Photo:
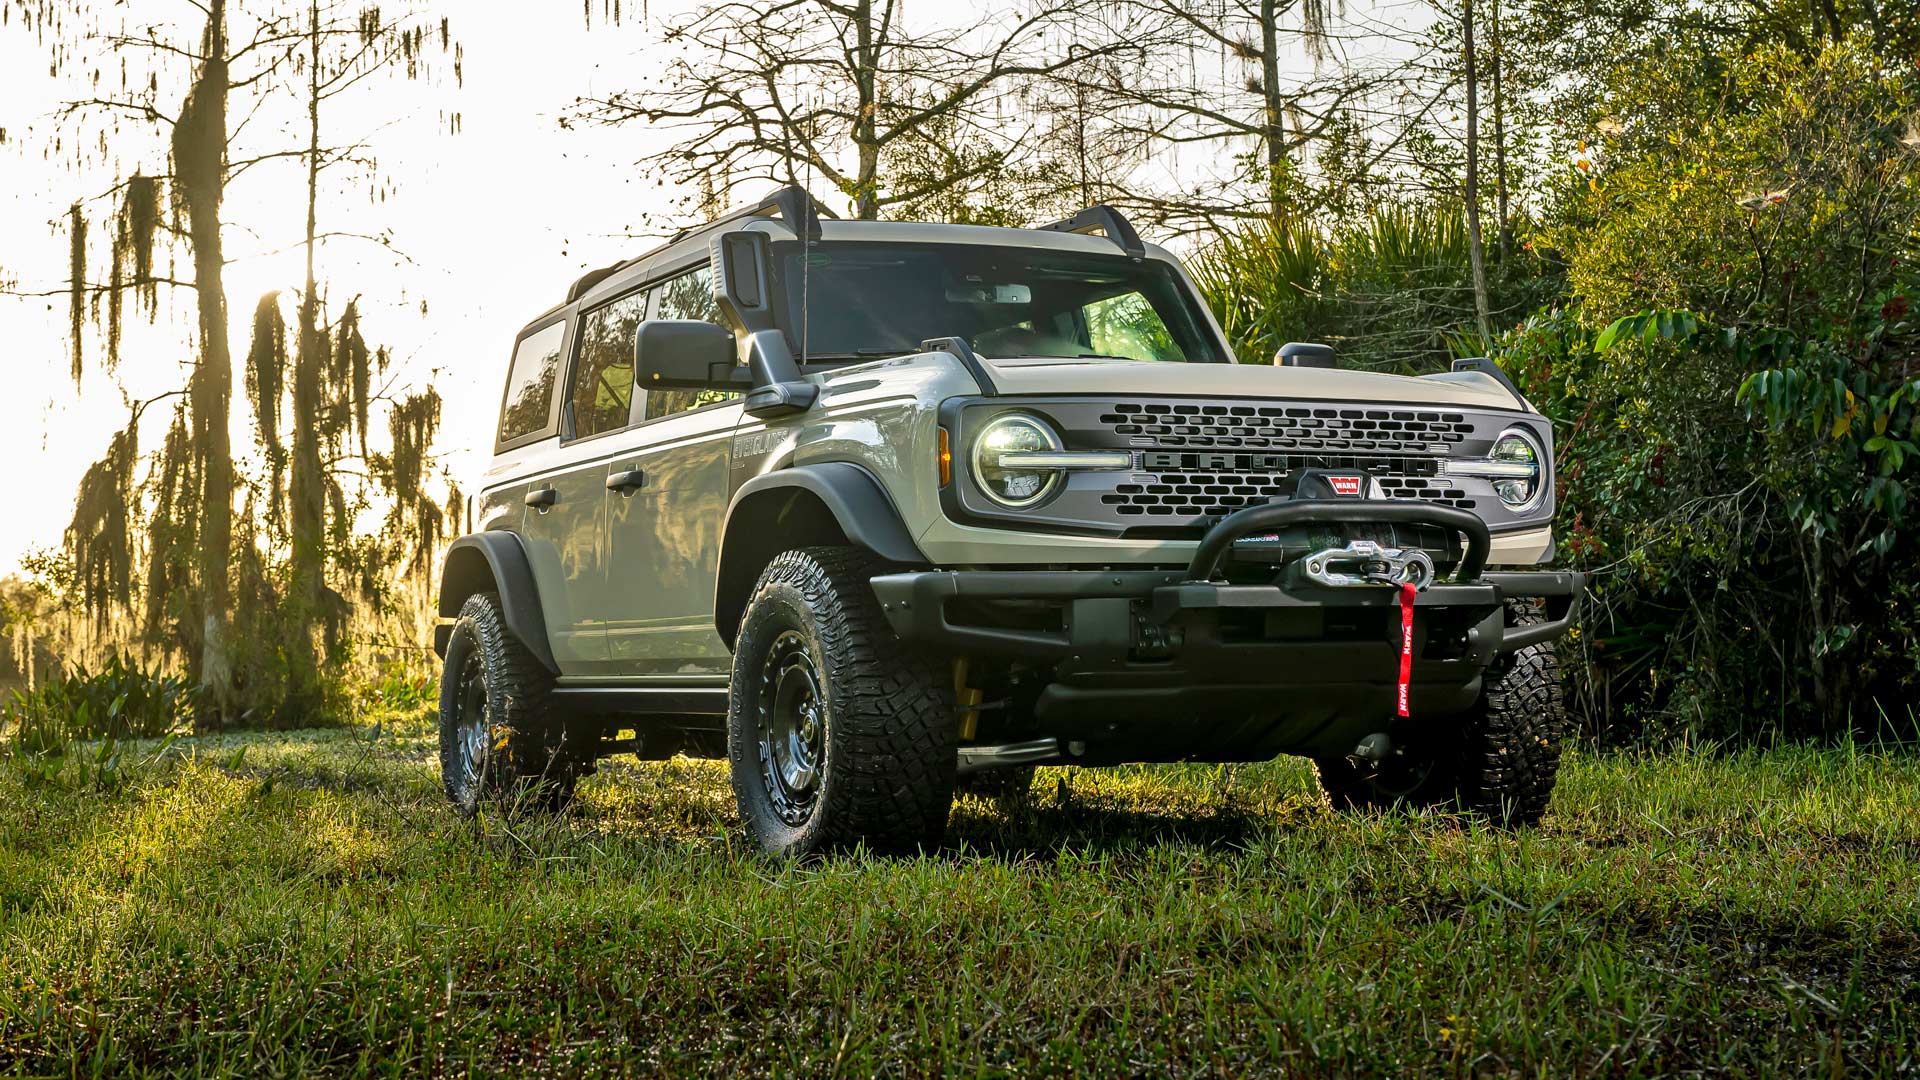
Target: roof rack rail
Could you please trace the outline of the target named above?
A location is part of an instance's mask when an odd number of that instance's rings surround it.
[[[1080,211],[1071,217],[1042,227],[1046,231],[1059,231],[1087,235],[1102,235],[1116,244],[1129,256],[1136,259],[1144,258],[1145,246],[1139,235],[1126,217],[1112,206],[1096,205]]]
[[[804,188],[794,185],[779,190],[750,206],[724,215],[711,221],[679,230],[665,242],[670,245],[697,231],[753,217],[775,217],[785,222],[798,234],[803,234],[809,241],[817,241],[821,237],[820,216],[835,217],[833,213],[813,199]],[[638,259],[627,259],[584,273],[568,290],[566,302],[572,303],[613,273]]]
[[[628,260],[623,260],[587,272],[574,282],[567,292],[566,302],[571,303],[577,300],[589,290],[626,264]]]

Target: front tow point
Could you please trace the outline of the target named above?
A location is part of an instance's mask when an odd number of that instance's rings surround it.
[[[1371,765],[1376,767],[1389,756],[1393,748],[1391,738],[1385,732],[1376,732],[1365,737],[1347,758],[1357,766]]]

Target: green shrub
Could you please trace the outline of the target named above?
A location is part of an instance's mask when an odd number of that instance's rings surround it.
[[[1625,120],[1583,171],[1574,169],[1545,231],[1562,249],[1575,302],[1541,313],[1497,340],[1494,353],[1556,427],[1562,557],[1596,574],[1576,686],[1595,729],[1639,737],[1702,734],[1722,739],[1831,734],[1876,724],[1875,700],[1911,700],[1920,686],[1920,553],[1907,508],[1920,429],[1913,401],[1920,364],[1920,333],[1908,300],[1920,291],[1920,161],[1909,120],[1920,112],[1920,75],[1886,67],[1851,42],[1806,55],[1764,48],[1707,71],[1683,53],[1621,75],[1609,112]]]
[[[184,678],[140,666],[115,655],[97,673],[78,668],[65,675],[46,680],[31,690],[15,689],[0,709],[0,733],[9,733],[14,751],[34,755],[58,752],[76,740],[151,738],[163,736],[191,720],[194,689]]]
[[[1444,368],[1451,358],[1450,335],[1475,327],[1466,229],[1461,208],[1386,205],[1350,222],[1327,227],[1292,218],[1262,220],[1219,236],[1191,260],[1191,272],[1242,363],[1270,363],[1279,346],[1289,341],[1312,341],[1333,345],[1343,367],[1420,372]],[[1489,251],[1490,307],[1497,325],[1509,325],[1558,293],[1558,271],[1550,262],[1522,248],[1502,266]]]

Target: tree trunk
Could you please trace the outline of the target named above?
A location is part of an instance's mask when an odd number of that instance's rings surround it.
[[[1262,91],[1264,102],[1264,127],[1263,134],[1269,214],[1277,219],[1286,207],[1287,198],[1284,186],[1287,161],[1284,122],[1285,103],[1279,86],[1278,25],[1279,10],[1277,0],[1261,0],[1260,14],[1262,39]]]
[[[1503,265],[1511,258],[1512,230],[1509,208],[1509,181],[1506,157],[1503,80],[1504,50],[1499,0],[1493,0],[1491,31],[1492,59],[1491,67],[1494,151],[1496,170],[1496,208],[1499,260]]]
[[[877,132],[877,89],[878,49],[873,39],[872,0],[859,0],[855,8],[858,67],[856,82],[859,108],[855,123],[853,138],[858,156],[854,210],[855,218],[874,221],[878,216],[877,179],[880,149]]]
[[[200,655],[198,672],[203,708],[216,721],[223,719],[233,706],[233,669],[227,630],[231,621],[232,501],[234,481],[229,428],[232,369],[224,279],[221,210],[225,177],[229,76],[225,51],[224,0],[211,0],[207,8],[206,54],[174,134],[175,174],[186,210],[195,271],[201,356],[191,382],[194,441],[202,472],[199,578]]]
[[[1473,0],[1464,0],[1464,65],[1466,92],[1466,149],[1464,195],[1473,291],[1478,332],[1483,339],[1490,337],[1489,311],[1483,243],[1479,208],[1477,75],[1475,68],[1474,19]]]
[[[294,363],[292,473],[290,483],[291,594],[294,600],[289,702],[296,709],[310,709],[319,705],[319,661],[312,630],[313,621],[324,617],[325,529],[324,493],[317,428],[322,407],[320,381],[327,350],[320,339],[315,258],[320,141],[320,88],[321,42],[318,0],[311,7],[312,24],[309,75],[309,128],[304,286],[300,303],[298,339]]]

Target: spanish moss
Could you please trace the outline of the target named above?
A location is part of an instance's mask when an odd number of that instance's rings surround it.
[[[75,201],[70,210],[70,330],[72,338],[71,377],[76,387],[80,384],[84,365],[84,340],[86,317],[86,248],[88,224],[81,202]]]
[[[277,519],[282,515],[284,506],[283,494],[288,451],[281,441],[279,426],[281,398],[288,355],[286,344],[286,325],[279,301],[279,291],[263,294],[257,304],[252,325],[252,336],[246,366],[246,387],[255,415],[260,444],[268,460],[270,479],[270,510]]]

